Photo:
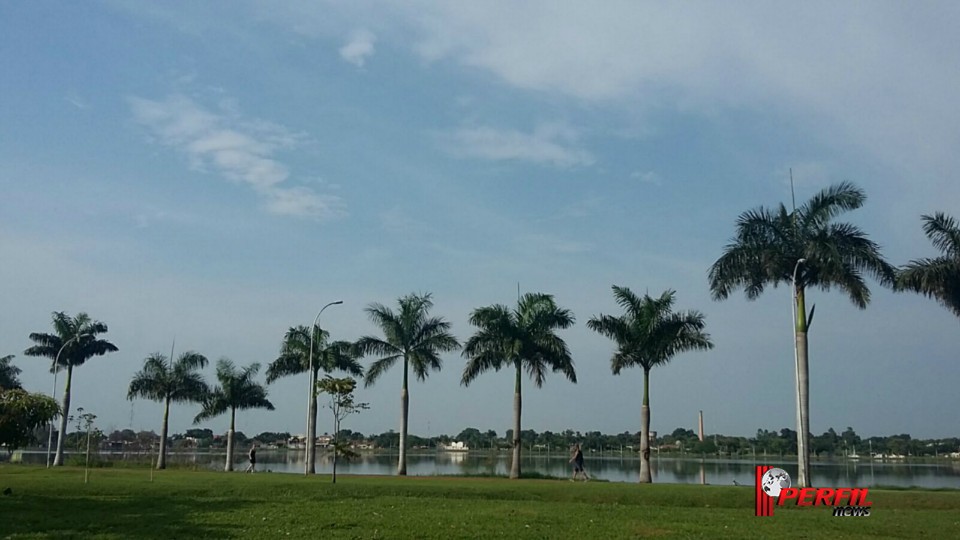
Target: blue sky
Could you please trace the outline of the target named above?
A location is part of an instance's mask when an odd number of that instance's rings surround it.
[[[374,332],[362,309],[372,301],[391,305],[404,293],[429,291],[461,341],[469,337],[468,311],[481,305],[515,302],[517,288],[551,293],[578,317],[578,325],[564,334],[575,357],[578,385],[552,376],[541,391],[526,386],[523,427],[539,430],[638,431],[642,373],[609,374],[610,343],[583,326],[592,315],[617,312],[609,289],[613,283],[656,294],[673,287],[681,309],[701,309],[717,347],[712,352],[683,354],[652,376],[652,429],[694,428],[698,409],[705,411],[707,431],[746,435],[795,423],[789,290],[774,288],[752,303],[739,294],[723,302],[711,301],[706,278],[742,210],[789,201],[791,167],[799,201],[832,183],[848,179],[867,190],[867,206],[843,218],[864,227],[894,264],[935,253],[921,232],[920,215],[940,210],[959,215],[960,126],[959,9],[955,3],[896,4],[764,3],[658,5],[630,2],[337,3],[116,2],[5,3],[0,9],[0,292],[0,354],[16,354],[26,387],[49,393],[52,382],[43,361],[22,356],[31,331],[48,331],[51,311],[86,312],[107,323],[120,353],[92,360],[75,373],[73,404],[98,414],[102,428],[159,429],[160,406],[124,400],[127,381],[151,352],[190,349],[243,364],[272,361],[287,327],[311,322],[320,306],[335,299],[345,303],[325,311],[322,324],[341,340]],[[925,437],[957,436],[957,424],[949,419],[959,382],[956,319],[931,301],[875,288],[872,305],[860,312],[838,293],[811,292],[818,309],[811,335],[811,430],[853,426],[862,434],[910,433]],[[454,434],[469,426],[503,432],[512,422],[511,375],[488,374],[466,389],[458,385],[463,359],[451,353],[442,371],[411,388],[411,432]],[[237,423],[244,432],[304,430],[305,381],[293,378],[270,386],[277,411],[243,413]],[[367,433],[398,429],[400,370],[395,368],[359,396],[372,407],[346,426]],[[196,410],[186,405],[173,410],[172,430],[186,429]],[[226,417],[205,425],[223,431]]]

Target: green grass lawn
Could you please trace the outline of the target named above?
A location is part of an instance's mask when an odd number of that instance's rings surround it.
[[[9,487],[13,493],[0,496],[0,538],[115,538],[119,539],[260,538],[573,538],[690,537],[713,538],[960,538],[960,491],[871,491],[872,515],[865,518],[834,518],[829,508],[776,507],[774,517],[760,518],[753,516],[753,490],[747,487],[683,485],[644,485],[597,482],[579,483],[551,480],[510,480],[496,478],[340,476],[334,486],[328,476],[307,477],[272,473],[251,474],[161,470],[151,482],[147,469],[92,469],[89,484],[84,485],[82,468],[47,469],[25,466],[0,466],[0,490]]]

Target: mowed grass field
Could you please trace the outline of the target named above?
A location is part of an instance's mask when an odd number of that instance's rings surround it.
[[[28,466],[0,465],[0,490],[11,488],[12,493],[0,496],[0,538],[97,538],[126,539],[249,538],[633,538],[638,537],[697,538],[960,538],[960,491],[871,491],[872,515],[864,518],[835,518],[829,508],[776,507],[773,518],[754,517],[752,487],[681,485],[645,485],[596,482],[574,483],[564,480],[509,480],[497,478],[340,476],[334,486],[328,476],[307,477],[272,473],[245,474],[170,470],[157,472],[151,482],[148,469],[91,469],[90,484],[83,484],[83,469],[67,468],[51,470]]]

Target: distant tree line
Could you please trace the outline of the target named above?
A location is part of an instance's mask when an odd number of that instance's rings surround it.
[[[777,430],[758,429],[755,436],[750,437],[716,434],[706,435],[702,443],[693,429],[677,428],[671,432],[650,438],[653,451],[672,455],[701,455],[723,457],[795,456],[797,451],[796,431],[788,428]],[[812,454],[819,459],[846,457],[855,455],[866,458],[870,453],[911,457],[943,457],[960,451],[960,438],[917,439],[908,434],[862,437],[850,426],[838,433],[833,427],[820,435],[809,434]],[[520,439],[525,449],[534,452],[565,452],[578,442],[588,454],[615,452],[636,453],[640,451],[640,432],[626,432],[615,434],[605,434],[598,431],[581,432],[568,429],[556,432],[550,431],[521,430]],[[513,432],[508,429],[501,435],[494,431],[468,427],[454,436],[445,434],[426,437],[408,433],[408,449],[430,450],[455,441],[463,442],[474,452],[512,450]],[[226,439],[207,428],[194,428],[172,435],[170,439],[172,448],[218,449],[226,446]],[[398,449],[400,433],[391,430],[378,434],[367,434],[343,428],[339,434],[340,439],[352,443],[370,443],[377,449]],[[147,450],[159,443],[159,436],[151,431],[136,432],[127,429],[114,432],[107,437],[108,441],[127,441],[131,450]],[[239,431],[234,436],[238,444],[285,445],[292,435],[286,432],[263,432],[251,438]],[[71,442],[83,433],[70,433],[67,439]]]

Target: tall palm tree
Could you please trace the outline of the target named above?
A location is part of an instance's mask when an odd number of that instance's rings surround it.
[[[451,324],[440,317],[431,317],[427,314],[433,305],[431,294],[411,294],[398,299],[398,313],[378,303],[371,304],[365,309],[371,321],[379,327],[385,337],[364,336],[355,344],[356,350],[360,356],[374,355],[380,357],[369,366],[365,376],[365,386],[369,387],[377,381],[381,375],[399,360],[403,361],[403,374],[401,396],[401,417],[399,447],[398,475],[407,475],[406,450],[409,404],[408,373],[411,367],[418,380],[424,381],[431,370],[439,371],[442,367],[441,353],[456,350],[461,346],[450,332]]]
[[[510,477],[515,479],[520,477],[521,446],[520,442],[522,401],[521,390],[522,371],[527,371],[538,388],[542,387],[548,369],[563,374],[573,383],[577,381],[573,361],[566,343],[554,332],[571,327],[575,321],[574,315],[568,310],[559,307],[551,295],[540,293],[529,293],[521,296],[515,311],[504,305],[492,305],[474,310],[470,317],[470,323],[478,328],[477,332],[470,338],[464,348],[463,355],[469,359],[464,369],[461,382],[465,386],[469,385],[478,375],[487,371],[513,367],[516,371],[514,402],[513,455]]]
[[[612,286],[614,297],[625,313],[619,317],[601,315],[590,319],[587,324],[589,328],[615,341],[618,348],[610,360],[613,375],[619,375],[622,369],[635,366],[643,368],[643,400],[641,410],[641,460],[640,483],[652,483],[649,456],[650,409],[649,404],[649,376],[652,368],[666,364],[678,353],[693,350],[710,350],[713,346],[708,334],[703,331],[705,326],[704,315],[698,311],[672,312],[676,291],[668,290],[655,299],[646,294],[641,298],[625,287]]]
[[[907,290],[916,292],[935,299],[955,315],[960,317],[960,224],[953,218],[941,212],[937,212],[934,216],[922,215],[924,221],[923,230],[934,246],[942,252],[941,257],[913,260],[900,270],[897,281],[897,290]]]
[[[127,398],[132,400],[138,397],[164,403],[164,409],[159,452],[156,466],[158,470],[165,469],[168,426],[170,403],[202,402],[210,390],[199,371],[207,366],[208,361],[203,355],[188,350],[171,363],[162,353],[153,353],[145,359],[143,369],[135,374],[129,385]]]
[[[712,266],[709,272],[710,287],[715,300],[725,299],[736,289],[743,288],[748,299],[753,300],[760,296],[767,285],[792,284],[795,315],[795,346],[797,366],[798,484],[802,487],[809,486],[809,401],[807,333],[815,310],[806,311],[805,291],[809,287],[827,291],[835,287],[846,293],[854,305],[864,310],[870,299],[870,292],[864,278],[865,274],[874,277],[883,285],[893,285],[895,269],[882,258],[879,247],[860,228],[848,223],[834,223],[833,219],[841,214],[862,207],[866,198],[865,192],[852,184],[844,182],[824,189],[800,207],[789,212],[782,203],[774,210],[759,208],[745,212],[739,216],[736,226],[736,236],[724,249],[724,253]]]
[[[21,385],[18,379],[21,369],[11,364],[14,355],[7,355],[9,356],[0,357],[0,389],[20,389]]]
[[[310,387],[316,389],[319,370],[329,374],[334,371],[343,371],[356,376],[363,376],[363,368],[353,353],[353,344],[346,341],[329,342],[329,332],[323,330],[318,325],[313,328],[313,370],[310,376]],[[269,384],[281,377],[301,374],[309,370],[311,338],[308,326],[300,325],[289,329],[285,335],[278,358],[268,365],[265,381]],[[308,411],[309,421],[312,427],[312,434],[309,429],[306,444],[306,473],[315,474],[315,457],[316,453],[315,440],[317,417],[317,396],[315,390],[311,395]]]
[[[71,390],[73,369],[82,365],[92,357],[118,351],[117,347],[110,342],[96,337],[108,331],[107,324],[91,319],[87,313],[79,313],[73,318],[62,312],[54,312],[51,317],[55,333],[30,333],[29,338],[37,344],[25,350],[24,355],[46,357],[57,363],[51,367],[51,372],[66,369],[66,379],[62,403],[56,451],[53,465],[58,466],[63,464],[63,448],[70,409]]]
[[[220,415],[228,411],[230,412],[230,424],[227,436],[227,451],[225,467],[225,471],[233,471],[233,457],[236,411],[257,408],[263,408],[269,410],[274,410],[274,406],[267,398],[267,389],[253,380],[259,370],[260,364],[254,363],[242,369],[238,369],[232,361],[227,358],[222,358],[217,362],[216,375],[220,384],[211,391],[204,400],[202,411],[194,418],[194,424]]]

